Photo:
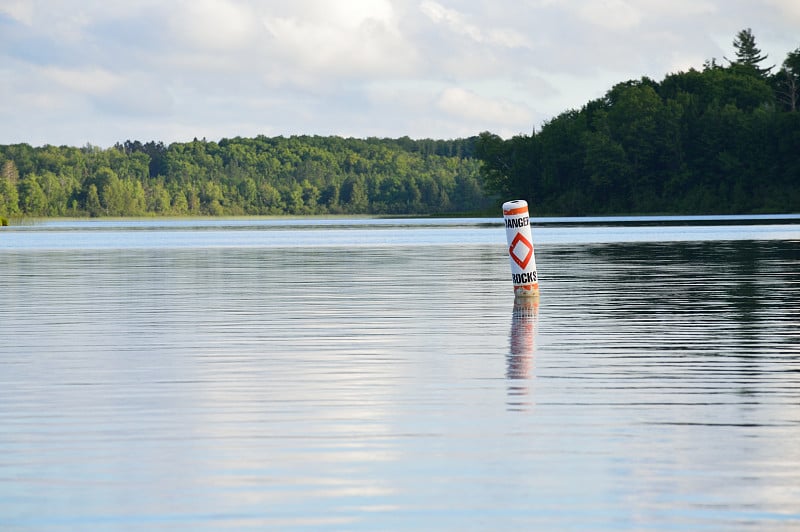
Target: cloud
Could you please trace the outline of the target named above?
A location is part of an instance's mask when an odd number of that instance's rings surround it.
[[[639,9],[631,5],[631,3],[624,0],[588,0],[582,4],[578,10],[579,15],[590,23],[601,26],[607,29],[616,30],[620,30],[633,28],[639,25],[642,21],[642,14]]]
[[[767,4],[774,6],[778,11],[780,15],[785,17],[790,20],[795,24],[800,24],[800,3],[795,0],[767,0]],[[800,41],[800,36],[797,40]],[[800,47],[800,42],[798,44]]]
[[[168,27],[170,31],[182,41],[184,45],[201,50],[220,50],[227,51],[240,49],[250,43],[254,37],[257,26],[253,12],[247,5],[239,4],[226,0],[187,0],[178,3],[170,14]]]
[[[598,1],[582,0],[584,7],[588,4],[595,4],[599,11],[605,11],[605,17],[611,17],[630,12],[628,16],[634,14],[640,20],[657,20],[665,18],[672,19],[680,18],[686,20],[692,17],[715,14],[719,9],[717,0],[672,0],[668,3],[661,0],[602,0]]]
[[[443,23],[456,33],[470,37],[473,41],[482,42],[484,39],[482,33],[479,27],[468,23],[463,15],[453,9],[448,9],[433,1],[427,0],[421,3],[420,8],[423,13],[436,23]]]
[[[140,0],[131,3],[101,0],[0,0],[0,139],[0,143],[21,142],[82,144],[89,141],[106,145],[141,134],[167,142],[195,137],[302,133],[395,136],[440,136],[446,138],[488,130],[512,135],[602,95],[615,83],[647,75],[657,80],[670,72],[702,67],[703,60],[733,54],[731,43],[737,31],[751,25],[762,49],[776,64],[799,45],[800,3],[792,0],[768,0],[759,4],[707,0],[376,0],[263,2],[255,0]]]
[[[0,12],[5,14],[12,19],[29,26],[33,25],[34,15],[34,6],[32,2],[24,0],[18,0],[14,1],[7,1],[0,4]]]
[[[432,21],[437,24],[442,24],[455,34],[465,36],[476,42],[510,48],[523,47],[530,47],[530,41],[523,33],[507,28],[491,28],[484,30],[468,21],[468,17],[453,9],[446,8],[440,4],[431,0],[424,0],[420,5],[420,10]]]
[[[398,22],[391,3],[385,0],[358,0],[349,2],[305,2],[306,9],[280,16],[269,14],[263,17],[263,24],[271,38],[269,42],[269,55],[280,61],[280,69],[270,68],[265,78],[273,84],[289,83],[310,87],[319,82],[329,83],[339,77],[346,79],[361,77],[368,80],[409,74],[417,61],[414,49],[405,39],[398,27]]]
[[[51,82],[60,89],[60,98],[47,98],[45,93],[39,95],[41,102],[49,107],[58,105],[62,107],[80,105],[76,103],[81,100],[108,114],[124,114],[130,116],[162,116],[172,110],[174,102],[168,92],[150,76],[141,73],[129,72],[122,74],[95,67],[84,69],[69,69],[57,67],[45,67],[40,70],[40,75]]]
[[[109,92],[120,86],[122,82],[121,76],[100,68],[92,68],[84,70],[69,69],[58,67],[45,67],[42,71],[43,75],[58,84],[61,88],[88,94],[104,94]]]
[[[465,119],[472,122],[480,122],[488,125],[517,126],[521,124],[529,124],[531,120],[531,112],[526,106],[512,102],[508,100],[482,96],[472,91],[457,87],[452,87],[443,91],[437,102],[438,108],[452,116]]]

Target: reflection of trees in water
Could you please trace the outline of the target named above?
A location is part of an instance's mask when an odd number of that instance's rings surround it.
[[[748,375],[761,372],[767,358],[798,355],[798,338],[794,332],[799,324],[800,306],[797,289],[800,284],[800,243],[788,241],[694,241],[696,242],[627,243],[561,248],[541,257],[543,262],[563,266],[562,271],[553,271],[550,276],[558,279],[558,283],[549,283],[547,297],[549,312],[557,312],[550,305],[580,294],[599,349],[612,350],[635,347],[642,356],[701,356],[707,361],[711,357],[737,360],[737,374]]]
[[[769,306],[781,306],[798,299],[789,286],[800,280],[800,243],[784,241],[715,241],[702,242],[633,243],[592,246],[583,258],[590,267],[583,272],[585,278],[593,281],[610,295],[612,302],[625,303],[632,299],[644,304],[643,308],[629,307],[630,312],[638,312],[651,308],[655,302],[679,312],[719,311],[723,308],[736,313],[735,320],[743,325],[760,320],[763,316],[759,309]],[[650,300],[639,297],[639,293],[646,293]]]

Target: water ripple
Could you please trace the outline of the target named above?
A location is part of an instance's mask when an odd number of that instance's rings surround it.
[[[35,246],[0,253],[0,528],[26,530],[175,528],[188,530],[268,528],[431,529],[685,529],[788,530],[800,527],[800,448],[795,443],[800,436],[800,245],[791,239],[584,243],[559,238],[536,248],[542,282],[540,304],[515,309],[503,241],[453,243],[453,227],[446,225],[421,245],[253,247],[246,231],[227,232],[228,245],[217,247],[120,247],[50,250]],[[402,228],[383,228],[385,238]]]

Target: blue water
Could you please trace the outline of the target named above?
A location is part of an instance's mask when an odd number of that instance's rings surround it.
[[[312,218],[187,219],[58,220],[4,228],[0,240],[0,250],[68,250],[113,249],[287,247],[362,247],[442,245],[496,245],[503,242],[504,227],[501,219],[477,218],[455,219],[402,219]],[[800,240],[800,215],[729,216],[544,218],[532,219],[538,244],[596,244],[622,242],[668,242],[722,240]]]
[[[796,530],[800,525],[800,225],[797,217],[713,219],[533,219],[533,232],[542,291],[539,306],[515,312],[503,225],[495,219],[296,219],[57,221],[0,229],[0,530],[256,530],[273,529],[418,530]]]

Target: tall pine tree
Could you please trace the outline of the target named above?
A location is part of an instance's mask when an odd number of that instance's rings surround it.
[[[757,47],[755,39],[751,29],[747,28],[738,32],[733,42],[733,45],[736,51],[736,61],[730,61],[731,65],[751,69],[761,77],[766,78],[774,65],[767,68],[763,68],[758,65],[769,57],[765,53],[763,56],[761,50]]]

